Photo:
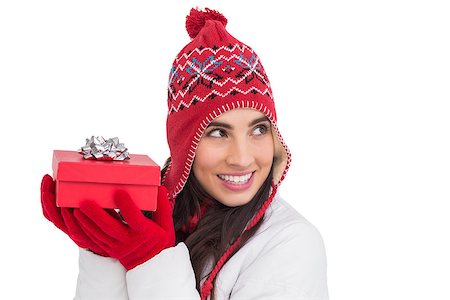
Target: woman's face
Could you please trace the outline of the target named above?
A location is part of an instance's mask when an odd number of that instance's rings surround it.
[[[268,176],[273,162],[274,148],[271,123],[263,113],[252,109],[239,108],[224,113],[215,119],[206,129],[198,145],[193,166],[194,175],[208,194],[221,203],[231,207],[243,205],[249,202],[254,196]]]

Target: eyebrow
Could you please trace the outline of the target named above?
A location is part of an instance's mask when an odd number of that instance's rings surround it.
[[[222,122],[214,121],[207,126],[209,127],[213,126],[225,128],[230,129],[234,128],[230,125],[230,124]],[[250,122],[248,126],[250,127],[264,121],[270,121],[267,116],[263,116],[263,117],[258,118]]]

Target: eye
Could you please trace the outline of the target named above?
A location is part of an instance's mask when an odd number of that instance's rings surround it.
[[[209,137],[217,138],[224,137],[226,136],[226,132],[222,129],[214,129],[210,131],[207,134],[208,138]]]
[[[259,124],[261,125],[258,125],[254,128],[253,133],[255,135],[262,135],[266,134],[268,130],[268,126],[264,124]]]

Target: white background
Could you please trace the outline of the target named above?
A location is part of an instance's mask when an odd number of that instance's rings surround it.
[[[39,187],[42,174],[51,173],[52,149],[77,150],[90,135],[118,136],[132,152],[148,154],[161,165],[168,155],[165,136],[166,85],[173,58],[189,40],[184,27],[185,17],[192,6],[209,7],[220,11],[230,20],[227,27],[230,33],[257,51],[270,78],[277,106],[280,129],[293,154],[293,164],[281,189],[282,195],[319,229],[324,239],[327,251],[330,298],[342,300],[378,299],[450,299],[450,211],[446,203],[450,201],[450,21],[447,1],[221,1],[43,1],[1,1],[0,8],[0,125],[2,144],[1,181],[1,269],[3,276],[1,294],[10,294],[9,299],[72,299],[77,273],[77,247],[42,216],[39,198]]]

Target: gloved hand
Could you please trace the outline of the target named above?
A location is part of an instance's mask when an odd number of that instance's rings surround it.
[[[87,235],[93,240],[112,257],[118,259],[127,270],[129,270],[147,261],[165,249],[174,246],[175,240],[175,235],[172,214],[172,209],[167,196],[167,190],[163,187],[159,187],[158,194],[157,210],[153,214],[152,219],[145,217],[127,193],[123,191],[119,191],[114,195],[115,202],[124,221],[118,220],[110,215],[95,202],[91,200],[83,201],[80,206],[80,210],[76,210],[74,215]]]
[[[55,188],[55,183],[53,179],[50,175],[47,174],[43,176],[41,183],[41,204],[44,216],[58,228],[65,233],[81,248],[88,249],[95,253],[104,256],[108,254],[90,239],[83,231],[79,225],[73,214],[74,209],[57,207],[56,203]]]

